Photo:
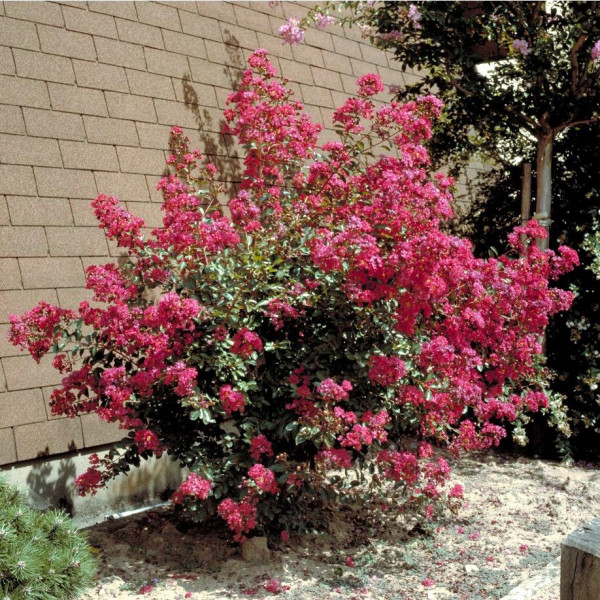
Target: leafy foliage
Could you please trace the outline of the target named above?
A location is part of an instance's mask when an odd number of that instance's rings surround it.
[[[97,569],[84,534],[76,531],[68,516],[62,511],[53,510],[43,513],[33,510],[25,504],[22,492],[0,479],[0,592],[5,600],[25,600],[31,598],[42,600],[71,599],[75,598],[92,584]]]
[[[442,2],[384,2],[380,3],[346,2],[327,5],[332,9],[347,9],[351,12],[341,22],[359,25],[377,46],[391,50],[402,66],[419,72],[421,80],[397,90],[400,99],[412,98],[433,90],[445,103],[444,118],[437,124],[431,152],[455,165],[465,163],[476,153],[500,163],[513,163],[530,154],[538,138],[550,130],[556,135],[566,128],[595,120],[600,116],[597,99],[600,88],[597,43],[600,39],[600,10],[595,2],[553,2],[547,11],[544,2],[491,2],[472,3],[446,1]]]
[[[142,221],[125,211],[114,197],[99,196],[92,204],[103,228],[130,256],[123,264],[89,267],[86,280],[99,306],[84,302],[73,312],[42,303],[21,317],[13,316],[10,337],[38,359],[50,350],[65,378],[52,397],[53,413],[72,416],[90,410],[130,431],[128,443],[103,457],[93,456],[91,468],[77,479],[81,492],[93,491],[150,455],[171,454],[191,472],[172,500],[201,519],[218,512],[238,541],[257,528],[299,528],[311,523],[322,500],[350,500],[359,495],[374,500],[392,486],[430,518],[441,501],[456,502],[463,494],[459,485],[443,492],[450,471],[445,460],[435,457],[431,442],[458,452],[497,445],[511,422],[518,428],[528,419],[526,413],[548,408],[539,338],[551,315],[570,306],[572,294],[549,286],[549,281],[576,265],[578,255],[566,247],[544,252],[530,241],[543,233],[535,221],[510,235],[512,254],[489,260],[475,258],[470,242],[444,233],[442,226],[451,216],[451,178],[426,175],[429,159],[424,146],[441,103],[430,95],[405,104],[376,105],[371,98],[384,89],[379,77],[368,73],[357,80],[358,96],[349,99],[333,113],[340,140],[316,146],[320,125],[312,122],[277,75],[264,50],[257,50],[251,57],[239,91],[228,97],[227,130],[247,148],[242,189],[229,202],[230,219],[218,207],[214,165],[199,166],[200,152],[191,151],[181,129],[173,129],[169,162],[175,172],[159,182],[165,198],[163,226],[144,238]]]

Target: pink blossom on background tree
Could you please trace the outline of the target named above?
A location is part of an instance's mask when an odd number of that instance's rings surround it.
[[[296,45],[302,43],[305,37],[305,31],[300,26],[300,20],[294,17],[290,17],[286,23],[280,27],[278,32],[285,42],[291,45]]]
[[[456,452],[498,445],[509,424],[523,422],[526,412],[547,408],[539,340],[551,314],[569,307],[571,293],[550,287],[548,282],[577,263],[577,255],[568,248],[543,252],[530,241],[543,233],[533,221],[510,237],[516,256],[485,260],[474,257],[470,242],[444,233],[443,225],[452,215],[451,179],[443,175],[427,176],[428,156],[425,146],[442,105],[431,95],[410,102],[376,105],[372,97],[385,89],[378,75],[364,75],[357,81],[357,96],[348,99],[332,116],[341,138],[318,147],[319,124],[313,122],[277,75],[264,50],[253,52],[239,90],[229,96],[225,130],[245,146],[244,172],[238,193],[229,201],[231,218],[218,205],[219,186],[214,165],[200,166],[201,154],[191,150],[180,128],[173,129],[169,162],[173,172],[158,183],[164,195],[164,224],[144,238],[142,221],[129,214],[113,197],[99,196],[93,204],[101,226],[131,257],[121,265],[88,268],[87,283],[98,305],[82,302],[77,312],[42,304],[22,316],[12,316],[11,341],[28,349],[36,360],[52,351],[65,378],[50,400],[54,414],[72,416],[91,411],[129,432],[127,442],[93,462],[77,482],[81,493],[92,492],[143,458],[166,452],[192,471],[172,500],[201,519],[218,513],[239,542],[257,528],[296,529],[314,520],[321,495],[334,499],[390,494],[386,481],[400,490],[399,503],[422,509],[430,519],[439,505],[461,499],[461,487],[443,492],[450,473],[447,462],[434,454],[434,445],[446,445]],[[357,482],[330,473],[369,462],[379,477]],[[150,301],[147,289],[160,291],[158,301]]]

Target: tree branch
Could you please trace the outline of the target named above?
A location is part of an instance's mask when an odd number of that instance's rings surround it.
[[[533,10],[532,13],[531,23],[532,25],[536,23],[539,17],[540,13],[544,7],[545,3],[544,1],[540,1],[536,2]]]
[[[594,83],[600,79],[600,69],[596,69],[591,76],[588,75],[587,70],[587,66],[590,62],[589,59],[586,63],[586,71],[582,77],[578,87],[577,92],[576,98],[578,99],[585,94]]]
[[[559,126],[554,129],[555,134],[567,128],[567,127],[571,127],[579,125],[583,125],[588,124],[600,120],[600,114],[593,117],[586,119],[584,119],[569,121]]]
[[[579,84],[579,67],[577,57],[577,53],[587,38],[587,34],[582,33],[577,40],[569,52],[572,67],[571,76],[571,91],[574,96],[576,96],[577,91]]]
[[[536,132],[538,128],[538,124],[531,118],[524,114],[514,110],[509,106],[505,105],[501,108],[499,110],[509,116],[515,117],[521,121],[521,124],[532,133]],[[455,79],[451,74],[447,66],[446,67],[447,79],[456,90],[467,96],[473,97],[477,95],[466,88]]]

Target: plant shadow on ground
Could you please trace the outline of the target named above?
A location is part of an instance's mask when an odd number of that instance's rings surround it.
[[[240,552],[219,520],[193,525],[166,509],[98,525],[88,531],[92,544],[99,549],[101,582],[113,580],[111,597],[124,599],[137,596],[143,585],[151,586],[147,599],[178,599],[186,596],[195,599],[244,598],[250,595],[272,597],[263,584],[274,579],[287,588],[281,595],[289,599],[339,600],[343,598],[395,600],[444,599],[469,600],[500,599],[523,580],[535,575],[558,555],[562,539],[577,526],[594,518],[600,510],[600,483],[597,469],[563,467],[555,463],[490,454],[468,457],[454,464],[454,480],[465,485],[465,504],[458,514],[444,513],[429,522],[410,513],[363,504],[328,509],[330,526],[321,534],[292,534],[289,544],[270,539],[271,561],[255,564],[243,561]],[[558,600],[558,589],[555,583],[530,600]],[[100,598],[97,591],[85,598]]]

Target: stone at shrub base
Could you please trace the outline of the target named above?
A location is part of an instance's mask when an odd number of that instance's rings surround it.
[[[271,553],[267,546],[267,537],[254,537],[246,540],[241,546],[242,558],[246,561],[252,563],[266,563],[271,561]]]

